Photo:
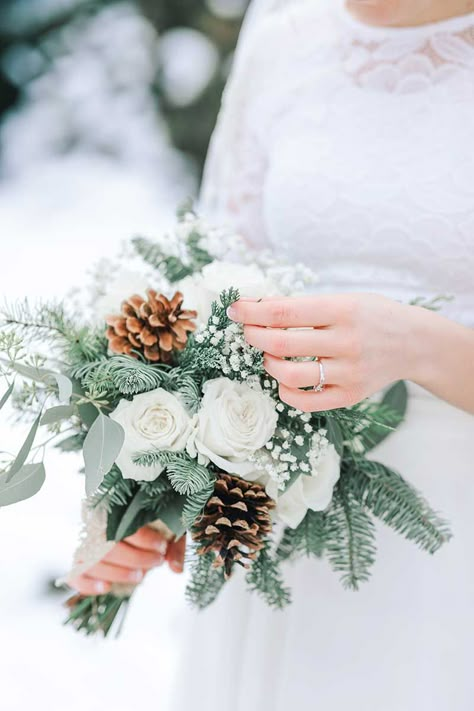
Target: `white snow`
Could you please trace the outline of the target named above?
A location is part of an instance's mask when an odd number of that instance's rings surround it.
[[[70,63],[72,73],[67,80],[64,66],[59,68],[63,83],[54,88],[54,81],[45,84],[18,115],[11,116],[2,133],[7,142],[0,182],[0,298],[62,297],[69,289],[84,282],[87,271],[97,259],[115,253],[122,240],[138,233],[157,237],[172,221],[176,205],[195,189],[184,164],[168,147],[166,137],[147,107],[142,111],[137,108],[137,92],[106,98],[92,64],[85,61],[83,83],[78,80],[77,68]],[[122,711],[143,706],[167,711],[175,674],[182,631],[180,623],[184,605],[184,579],[164,569],[152,572],[135,597],[122,638],[105,642],[85,639],[60,624],[66,615],[60,604],[65,595],[48,591],[47,582],[67,571],[75,544],[83,486],[80,457],[50,452],[47,456],[47,482],[36,498],[12,507],[0,509],[0,708],[4,711],[102,711],[107,708]],[[6,422],[3,410],[0,414],[0,450],[13,450],[20,445],[26,428]],[[70,116],[75,110],[74,129],[79,137],[77,149],[60,154],[58,145],[71,127]],[[91,104],[88,113],[84,91],[90,87]],[[111,151],[103,152],[107,141]]]

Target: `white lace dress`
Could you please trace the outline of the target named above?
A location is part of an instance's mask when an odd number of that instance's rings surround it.
[[[322,291],[374,291],[401,300],[445,294],[455,297],[445,310],[447,316],[474,327],[474,14],[417,29],[373,29],[357,23],[332,0],[309,0],[265,22],[255,35],[248,52],[240,55],[237,75],[226,95],[220,124],[212,149],[202,204],[219,218],[234,222],[250,240],[309,262],[320,271]],[[294,594],[294,603],[285,613],[271,611],[257,598],[246,594],[241,579],[234,579],[211,609],[185,619],[192,630],[181,668],[175,709],[239,711],[345,711],[469,711],[473,708],[474,568],[472,545],[474,530],[474,418],[412,386],[407,422],[374,453],[374,457],[403,472],[452,522],[455,540],[431,558],[385,528],[379,530],[379,556],[371,582],[358,593],[344,591],[324,562],[306,561],[287,566],[286,573]]]

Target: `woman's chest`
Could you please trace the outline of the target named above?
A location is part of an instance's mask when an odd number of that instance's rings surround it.
[[[402,96],[338,85],[325,93],[310,90],[300,93],[296,103],[274,120],[268,133],[268,168],[264,188],[264,211],[269,237],[275,248],[286,251],[290,246],[292,253],[323,268],[335,270],[340,264],[374,270],[395,281],[403,275],[415,287],[423,280],[437,283],[440,289],[446,289],[459,280],[464,281],[474,268],[474,102],[440,90]]]

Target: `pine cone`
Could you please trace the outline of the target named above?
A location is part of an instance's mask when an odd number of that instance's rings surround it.
[[[198,550],[199,555],[212,551],[216,552],[215,568],[224,567],[226,580],[230,577],[235,562],[248,569],[250,560],[254,560],[264,545],[266,535],[272,531],[272,524],[270,511],[275,507],[275,503],[260,484],[254,483],[226,474],[221,474],[216,482],[214,494],[205,507],[203,515],[195,524],[192,535],[193,540],[203,545]]]
[[[122,303],[122,315],[112,315],[105,318],[108,328],[106,333],[111,351],[118,354],[135,355],[134,351],[142,352],[149,361],[168,363],[172,360],[173,351],[183,350],[187,342],[188,333],[194,331],[196,327],[193,321],[197,315],[196,311],[182,310],[183,295],[177,291],[170,301],[163,295],[149,288],[147,292],[147,300],[137,295],[132,296]]]

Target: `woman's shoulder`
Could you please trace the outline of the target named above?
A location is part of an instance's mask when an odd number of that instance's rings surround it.
[[[244,46],[239,48],[239,69],[256,88],[269,81],[280,80],[282,76],[290,76],[296,72],[304,70],[310,61],[316,63],[323,57],[327,49],[333,48],[336,36],[335,18],[327,0],[294,0],[280,9],[269,13],[258,22],[254,31],[250,26],[248,35],[244,42]]]

